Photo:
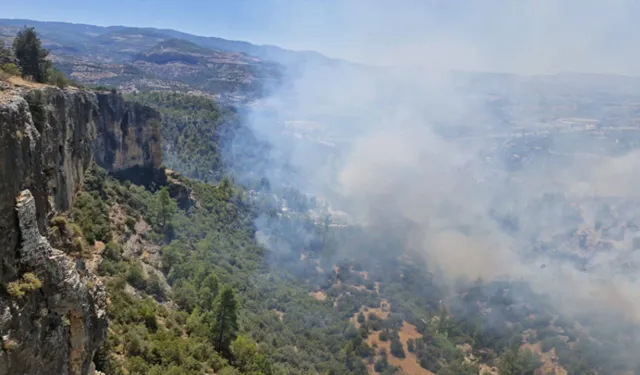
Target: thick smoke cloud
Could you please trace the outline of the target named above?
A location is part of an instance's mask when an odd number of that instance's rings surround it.
[[[356,60],[384,66],[373,67],[346,63],[323,65],[313,63],[289,68],[296,73],[248,116],[253,130],[273,146],[267,173],[273,185],[290,185],[328,201],[332,209],[345,211],[357,225],[394,227],[395,223],[407,220],[415,224],[405,240],[406,250],[422,254],[428,268],[441,272],[449,279],[520,279],[529,281],[537,292],[549,294],[563,310],[572,314],[577,301],[588,302],[589,309],[625,314],[631,320],[640,320],[640,288],[636,282],[638,258],[631,229],[617,236],[609,232],[630,227],[640,216],[633,208],[638,198],[638,154],[617,146],[626,135],[607,132],[608,120],[632,122],[633,114],[611,116],[603,102],[627,103],[640,96],[629,84],[637,79],[589,75],[527,76],[531,73],[583,72],[602,73],[637,73],[636,53],[640,31],[628,18],[638,6],[632,2],[548,1],[497,2],[462,4],[455,2],[403,2],[399,5],[383,1],[349,2],[328,2],[320,15],[332,14],[341,37],[327,30],[327,43],[341,44]],[[605,251],[595,251],[586,245],[605,236],[613,237]],[[521,73],[514,75],[461,72],[471,70]],[[303,22],[293,16],[280,22],[301,27]],[[297,171],[293,174],[282,174],[284,167]]]

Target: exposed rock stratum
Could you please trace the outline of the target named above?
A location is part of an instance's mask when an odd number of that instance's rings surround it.
[[[49,218],[56,213],[69,209],[83,182],[85,172],[93,161],[110,172],[118,172],[133,168],[153,170],[159,168],[162,162],[159,114],[153,109],[125,101],[118,94],[107,92],[94,92],[72,88],[64,90],[48,86],[30,87],[7,86],[0,83],[0,193],[0,281],[0,336],[2,343],[0,354],[0,374],[87,374],[91,372],[93,355],[105,338],[107,329],[106,294],[102,283],[85,269],[82,258],[73,258],[62,249],[54,249],[42,234],[46,232]],[[10,283],[29,282],[24,280],[32,280],[24,295],[10,291]]]

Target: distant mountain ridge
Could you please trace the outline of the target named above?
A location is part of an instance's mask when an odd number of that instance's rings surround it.
[[[89,85],[114,86],[125,92],[153,90],[189,92],[210,96],[224,104],[237,105],[259,99],[281,83],[285,74],[293,74],[302,67],[352,65],[344,60],[331,59],[316,52],[287,50],[273,46],[265,46],[213,37],[198,36],[173,30],[116,26],[107,27],[61,22],[47,22],[19,19],[0,19],[0,41],[9,42],[21,28],[27,26],[36,28],[45,48],[49,49],[55,66],[78,82]]]
[[[91,45],[86,44],[89,40],[93,41],[97,38],[105,44],[111,37],[119,35],[138,35],[144,37],[138,39],[155,39],[156,43],[164,39],[182,39],[207,48],[244,53],[263,59],[285,64],[305,62],[332,63],[338,62],[347,63],[343,60],[330,58],[314,51],[293,51],[270,45],[257,45],[243,41],[237,41],[214,37],[200,36],[169,29],[146,28],[122,26],[100,26],[62,22],[39,21],[24,19],[0,19],[0,37],[5,36],[2,29],[9,28],[20,28],[24,26],[34,26],[41,34],[47,43],[56,42],[64,46],[72,46],[80,44],[81,48],[92,49]]]

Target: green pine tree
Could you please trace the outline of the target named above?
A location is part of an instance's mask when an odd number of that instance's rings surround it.
[[[238,307],[235,294],[231,288],[224,288],[215,302],[212,331],[212,341],[217,350],[228,355],[230,346],[237,336],[238,326],[238,322],[237,311]]]
[[[213,302],[217,296],[219,291],[219,283],[218,279],[215,274],[210,274],[203,280],[198,293],[198,304],[201,309],[208,309],[212,307]]]
[[[173,216],[177,209],[177,204],[170,196],[167,188],[163,186],[156,194],[155,208],[156,214],[156,223],[161,231],[165,231],[167,229],[167,225],[171,222]]]
[[[51,61],[48,60],[49,51],[42,47],[41,42],[34,28],[30,27],[22,30],[18,32],[13,42],[13,51],[20,67],[23,77],[31,77],[34,81],[43,83],[48,80],[51,69]]]
[[[405,358],[406,354],[405,354],[403,346],[401,342],[396,338],[397,339],[392,339],[391,342],[390,348],[391,354],[398,358]]]

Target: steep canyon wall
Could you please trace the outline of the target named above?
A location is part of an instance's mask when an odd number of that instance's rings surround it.
[[[54,249],[43,235],[52,216],[70,208],[77,192],[82,186],[85,173],[93,161],[110,172],[121,172],[131,168],[154,170],[161,166],[162,160],[159,113],[148,107],[125,101],[116,93],[91,91],[72,88],[62,89],[48,86],[20,87],[0,83],[0,279],[4,287],[0,289],[0,333],[3,347],[0,353],[0,374],[85,374],[90,372],[93,354],[106,336],[107,327],[105,290],[100,281],[83,269],[82,260],[71,257],[62,249]],[[22,285],[28,292],[21,296],[11,293],[9,285],[15,287]]]

